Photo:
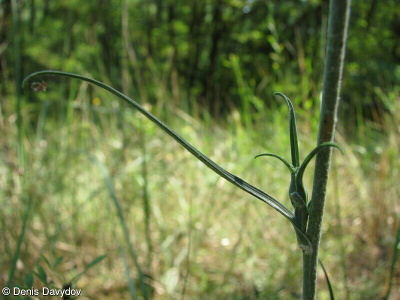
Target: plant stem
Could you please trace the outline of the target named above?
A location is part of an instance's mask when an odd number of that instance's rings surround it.
[[[324,78],[322,100],[318,138],[318,144],[325,142],[332,142],[334,138],[335,127],[337,120],[337,114],[343,69],[348,26],[349,20],[351,0],[331,0],[329,10],[329,18],[326,57],[326,62],[324,70]],[[316,157],[312,196],[309,211],[309,222],[307,230],[307,235],[312,244],[313,253],[310,255],[303,254],[303,300],[310,300],[316,299],[318,253],[321,234],[321,228],[324,210],[327,184],[331,158],[331,147],[319,151]]]

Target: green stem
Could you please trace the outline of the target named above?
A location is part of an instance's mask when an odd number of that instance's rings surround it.
[[[308,253],[312,253],[312,247],[310,242],[304,232],[299,226],[294,214],[288,208],[271,196],[263,191],[253,186],[247,182],[224,169],[210,159],[180,136],[165,124],[133,100],[115,89],[99,81],[81,75],[59,71],[46,70],[46,71],[35,72],[26,77],[23,81],[22,86],[26,86],[30,80],[36,76],[47,75],[58,75],[82,80],[91,83],[104,89],[115,95],[133,107],[159,127],[179,143],[200,161],[216,173],[231,183],[269,205],[290,221],[295,229],[298,240],[301,241],[300,245],[303,250]],[[296,140],[291,133],[291,145],[297,145],[297,136]],[[298,166],[298,151],[294,154],[296,163]],[[295,127],[295,123],[291,123],[291,127]],[[285,99],[289,104],[290,102],[286,97]],[[290,117],[294,118],[294,112]]]
[[[324,81],[318,140],[318,145],[325,142],[332,142],[334,137],[341,84],[349,19],[351,0],[332,0],[330,3],[326,62],[324,70]],[[313,189],[309,212],[309,222],[307,230],[307,237],[311,240],[313,251],[310,255],[303,255],[303,299],[308,300],[316,299],[317,285],[317,275],[318,253],[325,202],[326,190],[332,150],[331,147],[327,147],[319,151],[316,157],[316,163],[314,175]]]

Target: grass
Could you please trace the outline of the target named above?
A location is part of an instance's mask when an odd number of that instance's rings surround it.
[[[26,165],[22,172],[18,166],[18,158],[14,155],[15,139],[1,138],[1,194],[0,229],[2,239],[0,265],[1,281],[6,280],[23,221],[25,203],[21,199],[21,187],[32,200],[33,204],[15,275],[18,283],[41,262],[41,253],[51,260],[64,256],[59,272],[68,280],[80,273],[95,258],[104,254],[108,257],[84,275],[77,284],[90,299],[125,299],[130,297],[126,272],[133,272],[133,278],[138,278],[121,226],[103,176],[86,155],[92,155],[105,167],[112,181],[123,213],[133,246],[152,292],[152,299],[298,299],[301,285],[301,255],[290,225],[272,209],[231,186],[194,159],[178,144],[132,110],[125,111],[123,129],[118,122],[119,115],[111,96],[99,93],[100,105],[95,105],[85,92],[68,103],[60,101],[50,102],[44,99],[61,97],[56,86],[49,81],[48,95],[36,94],[43,102],[22,108]],[[365,121],[364,139],[355,144],[343,138],[338,142],[346,148],[346,156],[336,155],[334,167],[339,191],[330,190],[326,210],[321,255],[338,299],[345,299],[347,285],[349,299],[375,299],[384,294],[390,276],[396,232],[400,225],[399,189],[396,180],[398,176],[398,120],[389,120],[384,131],[378,132]],[[225,124],[217,124],[210,120],[204,124],[165,101],[161,111],[168,116],[168,123],[185,138],[227,169],[268,192],[288,205],[287,190],[291,175],[279,161],[253,160],[254,156],[263,152],[275,152],[289,157],[286,111],[280,114],[266,112],[263,121],[251,125],[254,130],[248,133],[240,114],[232,112]],[[300,146],[306,154],[314,147],[316,124],[304,124],[310,117],[303,111],[298,120]],[[6,136],[14,136],[16,131],[10,111],[4,115]],[[392,297],[397,298],[400,277],[398,263],[393,272]],[[328,299],[329,293],[320,270],[320,299]],[[149,214],[143,207],[145,197],[151,206]],[[146,160],[147,176],[143,176],[143,161]],[[130,289],[140,293],[139,281],[135,289],[131,284]],[[311,182],[311,172],[306,172],[306,182]],[[25,182],[23,188],[17,184],[22,176]],[[374,133],[374,139],[368,139],[368,133]],[[77,156],[77,150],[86,154]]]

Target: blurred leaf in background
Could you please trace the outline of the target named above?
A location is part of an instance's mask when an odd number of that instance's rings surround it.
[[[64,256],[59,267],[68,275],[74,270],[82,270],[94,258],[107,253],[107,259],[83,276],[79,283],[87,287],[86,294],[98,299],[110,292],[115,299],[128,298],[124,269],[127,265],[118,254],[123,238],[101,177],[95,167],[73,152],[80,151],[96,156],[107,169],[115,185],[136,250],[155,299],[174,297],[186,290],[187,298],[230,298],[234,295],[249,299],[265,298],[288,299],[296,297],[299,259],[293,251],[284,251],[287,245],[296,246],[289,227],[277,220],[272,213],[227,186],[189,159],[179,147],[168,142],[165,136],[114,98],[86,84],[48,76],[37,81],[38,94],[27,89],[18,99],[14,80],[35,71],[53,69],[79,73],[103,81],[137,100],[214,160],[281,199],[285,199],[286,183],[274,184],[287,174],[279,164],[268,166],[252,162],[252,157],[261,152],[289,153],[286,130],[287,110],[273,99],[272,92],[283,92],[291,98],[299,119],[299,140],[306,153],[315,147],[324,58],[328,3],[322,0],[257,1],[219,0],[190,1],[176,0],[114,0],[86,1],[12,0],[16,5],[14,16],[10,1],[0,1],[0,238],[5,241],[0,247],[0,277],[5,283],[20,235],[26,204],[21,195],[29,195],[33,204],[16,268],[15,281],[21,283],[39,261],[42,253],[51,260]],[[400,225],[399,188],[399,142],[400,22],[400,8],[397,0],[353,1],[341,103],[338,142],[345,147],[348,156],[336,159],[334,167],[338,188],[330,192],[324,241],[321,252],[340,299],[377,298],[383,290],[382,283],[389,280],[389,269],[393,264],[393,297],[399,297],[399,267],[392,263],[396,233]],[[16,149],[22,145],[26,164],[21,164]],[[172,269],[176,281],[163,285]],[[321,299],[328,294],[322,290]]]

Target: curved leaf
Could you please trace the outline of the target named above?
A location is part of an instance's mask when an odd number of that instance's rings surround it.
[[[302,164],[298,170],[297,178],[297,182],[302,184],[302,183],[304,172],[308,164],[311,160],[322,148],[327,147],[334,147],[338,149],[344,154],[344,149],[339,145],[335,143],[327,142],[326,143],[322,143],[312,150],[304,160]]]
[[[26,86],[30,79],[37,76],[48,75],[58,75],[78,79],[91,83],[108,91],[121,99],[133,107],[158,126],[180,144],[205,165],[222,177],[236,186],[271,206],[272,207],[284,216],[296,227],[297,227],[295,222],[293,213],[285,206],[268,194],[250,184],[222,168],[194,147],[181,137],[174,131],[132,99],[113,88],[99,81],[81,75],[59,71],[47,70],[33,73],[27,76],[23,81],[23,87]]]
[[[290,174],[294,174],[296,171],[296,169],[284,158],[276,154],[270,153],[262,153],[264,154],[259,154],[256,156],[254,157],[256,158],[264,156],[268,156],[273,157],[278,159],[285,164],[285,165],[289,170],[292,173]]]

